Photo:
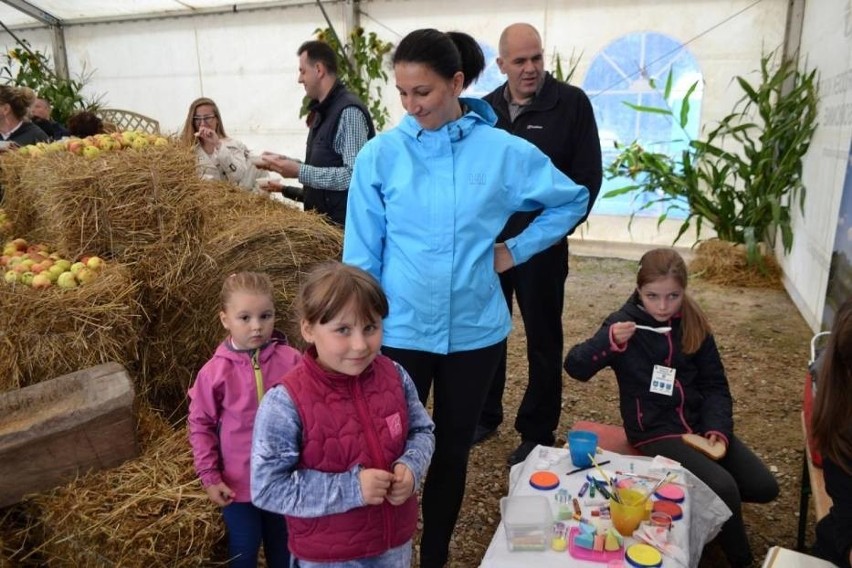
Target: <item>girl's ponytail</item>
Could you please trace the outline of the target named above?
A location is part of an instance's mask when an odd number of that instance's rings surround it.
[[[684,352],[688,354],[695,353],[700,347],[708,335],[712,333],[708,318],[701,308],[689,294],[684,293],[681,310],[683,335],[682,336],[682,348]]]

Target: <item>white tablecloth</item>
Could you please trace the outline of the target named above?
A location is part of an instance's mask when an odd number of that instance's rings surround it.
[[[677,480],[685,484],[686,498],[682,504],[683,519],[676,521],[671,532],[670,540],[687,552],[690,568],[698,565],[704,545],[717,534],[725,520],[731,516],[731,511],[706,485],[685,469]],[[557,518],[558,505],[553,497],[559,489],[566,489],[574,498],[586,478],[586,474],[596,472],[591,470],[565,475],[569,471],[575,469],[570,460],[568,450],[538,446],[524,462],[513,467],[510,474],[509,495],[543,495],[550,501],[554,519]],[[481,563],[479,568],[555,568],[576,567],[599,568],[607,565],[597,562],[574,559],[567,551],[557,552],[552,550],[515,552],[509,552],[504,526],[501,521]],[[638,474],[646,474],[651,464],[651,458],[621,455],[606,451],[596,457],[597,462],[611,461],[602,468],[609,474],[618,471],[631,471]],[[537,470],[549,470],[559,475],[560,487],[545,491],[533,488],[529,482],[530,476]],[[663,568],[674,568],[682,566],[670,557],[664,556]],[[625,548],[635,542],[631,537],[625,540]],[[588,507],[583,506],[584,516],[588,517]],[[571,526],[577,525],[577,521],[570,521]],[[588,492],[581,502],[589,498]]]

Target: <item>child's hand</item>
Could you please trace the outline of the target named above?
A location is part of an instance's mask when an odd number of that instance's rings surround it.
[[[633,336],[636,330],[636,324],[633,322],[618,322],[612,324],[610,328],[610,336],[617,345],[623,345],[627,343],[629,339]]]
[[[717,444],[721,445],[726,451],[727,447],[724,439],[716,434],[710,433],[706,437],[711,446],[715,446]]]
[[[233,492],[225,483],[221,482],[220,483],[208,486],[205,489],[210,499],[216,504],[221,507],[229,505],[233,500]]]
[[[386,497],[393,481],[394,475],[388,471],[377,469],[364,469],[359,474],[359,480],[364,501],[368,505],[380,505]]]
[[[397,506],[402,504],[407,501],[412,494],[414,489],[414,478],[413,474],[407,466],[401,463],[394,464],[393,481],[386,498],[389,503]]]

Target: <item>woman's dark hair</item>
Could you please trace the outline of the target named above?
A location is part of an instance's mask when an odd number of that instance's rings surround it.
[[[460,70],[464,75],[463,87],[467,87],[481,74],[485,67],[484,55],[476,40],[469,35],[461,32],[443,32],[433,29],[420,29],[410,33],[401,40],[393,56],[393,64],[404,62],[424,64],[446,79],[451,79]]]
[[[96,134],[99,134],[104,132],[102,119],[90,111],[79,111],[71,116],[68,120],[67,128],[71,136],[82,138]]]
[[[811,433],[822,454],[832,460],[848,474],[852,476],[852,299],[847,299],[836,312],[833,326],[826,349],[821,357],[822,363],[817,375],[817,390],[814,402]]]

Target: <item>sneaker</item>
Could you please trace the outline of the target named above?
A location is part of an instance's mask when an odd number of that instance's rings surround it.
[[[472,441],[472,445],[476,445],[490,438],[496,434],[498,428],[489,428],[478,423]]]
[[[523,462],[532,451],[538,444],[537,442],[529,440],[525,440],[507,457],[507,462],[510,467],[516,464]]]

